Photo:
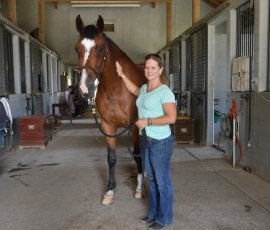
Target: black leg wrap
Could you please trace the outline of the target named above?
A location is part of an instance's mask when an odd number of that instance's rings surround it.
[[[108,148],[108,157],[109,173],[109,177],[108,190],[112,190],[116,187],[115,176],[115,170],[116,158],[116,154],[115,150]]]
[[[143,170],[142,163],[143,163],[142,160],[142,155],[140,151],[140,147],[139,144],[137,144],[134,146],[134,150],[133,155],[135,161],[137,165],[138,173],[141,174]]]

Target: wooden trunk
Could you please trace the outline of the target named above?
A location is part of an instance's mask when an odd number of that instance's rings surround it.
[[[19,118],[18,122],[19,124],[19,132],[20,136],[19,145],[19,149],[30,148],[39,148],[44,149],[48,142],[53,138],[53,134],[54,126],[53,121],[50,116],[38,115],[34,115],[32,116],[27,116]]]
[[[179,116],[174,126],[174,134],[176,143],[185,144],[193,144],[194,142],[194,119],[184,116]]]

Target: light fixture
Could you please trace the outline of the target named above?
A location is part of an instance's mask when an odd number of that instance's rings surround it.
[[[111,0],[113,1],[72,1],[70,2],[72,7],[140,7],[140,1],[115,1]]]
[[[140,4],[73,4],[70,6],[75,7],[120,7],[118,8],[123,7],[140,7]]]

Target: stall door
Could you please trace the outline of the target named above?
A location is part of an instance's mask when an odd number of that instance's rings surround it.
[[[189,65],[187,69],[187,80],[191,96],[191,117],[195,119],[195,131],[194,129],[195,142],[204,145],[206,144],[206,129],[207,107],[207,71],[207,26],[205,25],[193,32],[187,42],[188,46],[187,55]]]
[[[32,74],[31,78],[32,88],[32,103],[33,105],[32,114],[36,115],[40,115],[43,114],[43,109],[42,90],[43,85],[42,78],[42,53],[39,47],[36,45],[32,43],[31,46],[31,64]]]
[[[14,82],[14,75],[13,60],[12,39],[12,34],[3,26],[5,25],[0,24],[0,67],[1,65],[0,71],[1,85],[0,87],[1,91],[1,95],[6,95],[15,93]]]
[[[170,71],[169,69],[170,77],[170,87],[174,93],[176,97],[177,102],[177,106],[178,112],[180,109],[180,104],[181,106],[180,97],[180,91],[181,87],[180,80],[180,44],[176,44],[178,45],[173,46],[170,51],[169,53],[170,57],[169,55]]]
[[[4,37],[4,27],[0,22],[0,82],[1,80],[0,89],[0,95],[6,95],[7,91],[6,86],[6,75],[5,60]]]

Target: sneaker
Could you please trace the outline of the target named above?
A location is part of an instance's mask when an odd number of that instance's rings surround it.
[[[151,224],[148,229],[151,230],[162,229],[164,226],[160,224],[155,222],[156,223]]]
[[[150,218],[147,216],[141,219],[140,220],[141,223],[145,224],[149,224],[153,222],[154,220]]]

